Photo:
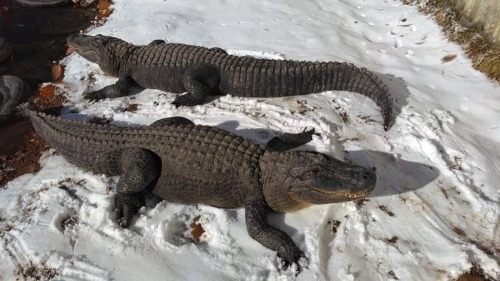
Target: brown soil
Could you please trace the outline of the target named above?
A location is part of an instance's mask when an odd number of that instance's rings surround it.
[[[470,272],[465,273],[458,277],[459,278],[455,281],[493,281],[493,279],[489,278],[486,276],[481,268],[475,264],[474,264],[472,268],[468,271]]]
[[[201,224],[198,221],[200,220],[200,216],[196,216],[190,226],[191,228],[191,233],[193,237],[193,239],[195,243],[199,243],[201,239],[201,236],[205,231]]]
[[[20,266],[17,271],[19,277],[24,277],[21,279],[36,280],[50,280],[57,276],[58,274],[57,270],[43,265],[41,266],[27,265],[29,266]]]
[[[472,60],[474,68],[484,73],[490,78],[500,82],[500,50],[500,46],[496,44],[488,36],[484,34],[483,29],[479,26],[472,24],[466,17],[450,8],[451,4],[441,0],[429,0],[425,6],[420,10],[425,13],[432,15],[437,23],[442,26],[443,31],[451,41],[458,43],[463,47],[467,54]],[[443,62],[447,62],[453,58],[443,58]],[[409,0],[403,0],[404,3],[413,3]]]
[[[2,128],[0,132],[0,145],[2,158],[0,166],[0,188],[3,188],[7,182],[21,175],[34,172],[39,170],[39,165],[38,160],[42,152],[48,149],[48,145],[34,131],[29,120],[20,120],[12,123]]]

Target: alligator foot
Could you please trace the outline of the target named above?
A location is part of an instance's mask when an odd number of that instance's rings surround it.
[[[125,228],[129,226],[133,217],[145,203],[144,195],[140,191],[139,193],[129,194],[118,192],[116,196],[115,200],[117,220],[120,226]]]
[[[305,254],[296,246],[291,244],[286,247],[287,248],[282,249],[278,249],[278,256],[281,260],[281,268],[285,270],[287,269],[294,264],[296,264],[297,268],[297,274],[301,272],[301,267],[299,263],[300,258],[305,258]]]
[[[97,101],[105,98],[102,93],[100,89],[99,91],[90,92],[83,95],[84,100],[85,99],[88,99],[90,101]]]
[[[125,77],[120,77],[116,83],[105,87],[97,91],[91,92],[84,95],[84,98],[89,100],[94,101],[100,100],[106,98],[115,98],[125,96],[129,94],[129,90],[135,83],[132,78],[127,76]]]
[[[192,98],[189,93],[185,94],[184,94],[177,97],[176,98],[172,103],[173,105],[177,107],[182,106],[193,106],[201,104],[199,101]]]
[[[266,144],[266,148],[276,151],[286,151],[298,147],[311,141],[312,139],[312,135],[317,135],[313,127],[313,129],[299,133],[295,134],[291,133],[286,133],[279,136],[273,138]]]
[[[126,149],[121,152],[121,158],[118,164],[121,166],[122,172],[121,176],[116,188],[117,192],[115,201],[116,205],[118,222],[123,227],[129,227],[132,218],[138,211],[141,207],[145,205],[145,201],[143,192],[158,178],[160,170],[154,154],[148,150],[136,148],[137,149]]]

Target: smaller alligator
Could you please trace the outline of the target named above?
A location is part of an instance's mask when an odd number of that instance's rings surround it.
[[[117,184],[115,201],[118,221],[123,227],[127,227],[140,207],[145,205],[144,192],[149,191],[169,202],[188,204],[200,203],[222,208],[245,208],[245,219],[249,235],[266,247],[277,252],[286,267],[299,261],[303,253],[286,233],[268,224],[267,217],[271,212],[291,212],[316,204],[324,204],[354,200],[365,196],[375,188],[376,174],[370,169],[347,163],[317,152],[303,151],[288,151],[312,140],[314,129],[296,134],[286,134],[273,138],[265,145],[255,144],[239,136],[215,127],[196,125],[188,119],[181,117],[172,117],[159,120],[148,126],[133,128],[73,121],[26,109],[37,132],[52,146],[72,164],[96,173],[122,176]]]
[[[84,97],[93,100],[119,97],[129,95],[129,87],[136,85],[145,88],[151,88],[176,93],[188,92],[176,98],[172,104],[179,106],[191,106],[204,103],[208,96],[226,94],[243,97],[278,97],[299,95],[334,90],[357,92],[374,100],[382,110],[384,130],[388,130],[392,115],[393,100],[386,85],[373,73],[349,63],[280,60],[262,59],[230,55],[220,48],[208,48],[183,44],[166,43],[162,40],[156,40],[145,46],[137,46],[114,37],[100,35],[91,36],[81,35],[70,35],[67,39],[68,45],[84,58],[99,65],[104,73],[120,78],[117,82],[98,91],[87,93]]]

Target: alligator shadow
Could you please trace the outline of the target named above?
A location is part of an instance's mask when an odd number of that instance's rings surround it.
[[[237,135],[245,138],[257,144],[264,144],[275,136],[287,132],[281,132],[270,129],[262,128],[238,128],[240,124],[239,121],[233,120],[225,121],[214,126],[215,127],[231,132]]]
[[[394,101],[393,115],[392,119],[389,124],[389,130],[393,126],[397,117],[401,114],[402,108],[408,104],[408,100],[411,94],[409,90],[406,82],[401,78],[396,77],[391,74],[384,74],[375,72],[378,77],[387,85],[392,96]]]
[[[347,151],[345,155],[346,160],[367,167],[375,167],[377,175],[377,183],[376,187],[368,197],[370,198],[387,196],[400,194],[414,191],[424,187],[436,179],[440,173],[436,167],[406,160],[388,153],[378,151],[366,150],[358,151]]]

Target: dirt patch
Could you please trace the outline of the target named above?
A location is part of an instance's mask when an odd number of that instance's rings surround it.
[[[313,106],[314,107],[309,106],[306,100],[296,100],[297,106],[297,113],[302,114],[300,115],[304,115],[308,112],[313,111],[318,108]]]
[[[399,280],[399,279],[394,272],[395,271],[390,270],[392,271],[387,272],[387,273],[391,278],[393,280]]]
[[[457,227],[454,227],[452,230],[458,235],[463,237],[467,237],[466,236],[465,232],[461,229]]]
[[[393,236],[391,239],[387,239],[387,242],[394,244],[397,243],[397,242],[399,238],[397,236]]]
[[[486,276],[483,270],[477,264],[473,264],[472,268],[467,272],[458,277],[459,278],[455,281],[494,281],[494,280]]]
[[[201,217],[200,216],[196,216],[190,226],[191,228],[191,234],[195,243],[199,243],[201,239],[201,236],[205,231],[201,224],[199,221]]]
[[[6,183],[15,178],[27,173],[32,173],[40,170],[39,161],[38,161],[43,151],[47,150],[49,147],[47,143],[35,132],[29,120],[21,120],[12,123],[0,129],[0,144],[1,152],[0,154],[2,158],[0,166],[0,188],[4,187]]]
[[[125,111],[132,112],[134,112],[138,110],[138,104],[130,104],[126,107]]]
[[[367,199],[363,199],[365,198],[361,199],[355,201],[358,207],[358,208],[364,206],[366,202],[368,202],[371,200]]]
[[[483,30],[480,26],[472,24],[466,17],[450,8],[451,4],[446,1],[434,0],[429,0],[426,5],[420,8],[422,12],[433,16],[435,20],[442,28],[447,37],[452,41],[458,43],[463,47],[467,54],[472,60],[474,68],[484,73],[490,78],[500,82],[500,50],[500,46],[494,43],[488,36],[484,34]],[[414,1],[406,0],[402,1],[408,4]]]
[[[383,212],[392,217],[396,215],[388,208],[389,207],[383,205],[379,205],[378,208],[382,210]]]
[[[334,221],[328,221],[327,225],[328,224],[330,226],[333,233],[337,233],[338,227],[340,226],[341,222],[337,220],[332,220]]]
[[[27,266],[20,266],[17,271],[18,276],[25,278],[22,280],[50,280],[54,278],[58,274],[57,270],[56,270],[52,268],[41,266],[36,266],[31,265]]]
[[[49,84],[42,87],[40,87],[36,96],[34,103],[37,110],[44,110],[52,108],[57,108],[61,107],[66,100],[65,96],[60,92],[59,92],[57,87],[53,84]]]
[[[445,63],[449,62],[453,60],[458,56],[455,55],[447,55],[445,56],[441,59],[443,63]]]

